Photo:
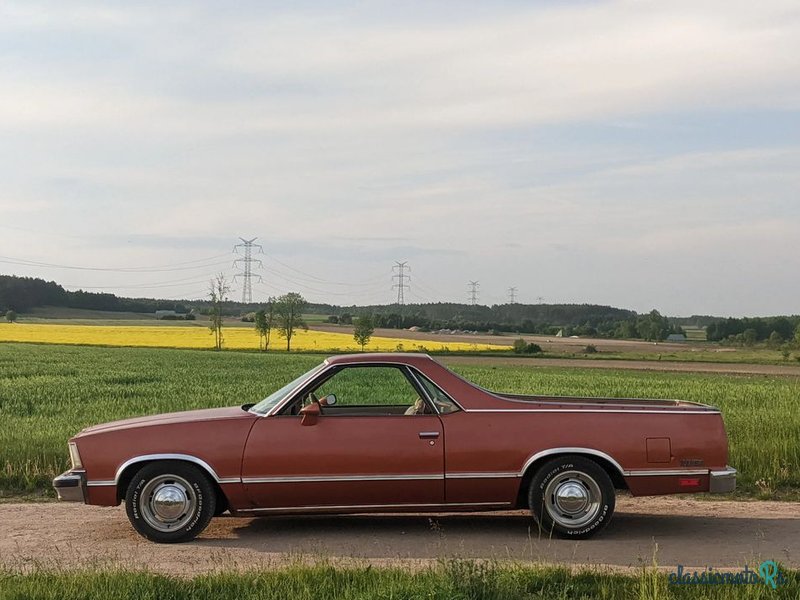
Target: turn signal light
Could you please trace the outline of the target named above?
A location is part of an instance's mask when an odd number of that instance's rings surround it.
[[[680,487],[696,487],[700,485],[700,478],[680,478],[679,483]]]

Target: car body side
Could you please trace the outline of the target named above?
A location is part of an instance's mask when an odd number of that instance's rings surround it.
[[[284,402],[263,416],[236,407],[193,411],[133,419],[88,428],[70,440],[77,446],[83,464],[63,476],[72,477],[78,489],[64,491],[64,496],[80,494],[87,504],[115,506],[124,498],[127,481],[144,465],[157,460],[182,460],[199,466],[215,484],[220,499],[233,514],[296,512],[358,512],[442,507],[448,510],[484,510],[524,506],[527,483],[542,463],[558,455],[584,455],[606,469],[615,486],[637,495],[732,491],[736,472],[727,466],[727,438],[720,412],[713,407],[686,402],[500,395],[478,388],[423,354],[341,355],[327,360],[327,369],[366,365],[394,365],[426,377],[456,402],[461,409],[448,414],[400,416],[322,416],[315,427],[302,427],[300,417],[280,415]],[[325,368],[287,397],[287,403],[325,374]],[[368,462],[369,448],[375,448],[375,460]]]

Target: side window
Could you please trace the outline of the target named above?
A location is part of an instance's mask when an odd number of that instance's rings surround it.
[[[306,398],[306,402],[323,399],[332,395],[337,399],[332,406],[325,405],[323,414],[332,415],[358,414],[360,408],[372,414],[419,414],[432,412],[407,377],[404,371],[397,367],[385,366],[344,367],[310,393]]]
[[[439,413],[443,415],[461,410],[458,406],[445,392],[426,377],[417,371],[415,375],[425,389],[429,396],[433,401]]]

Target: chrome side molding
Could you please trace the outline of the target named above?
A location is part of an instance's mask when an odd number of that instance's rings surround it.
[[[216,472],[206,461],[191,455],[183,454],[165,453],[163,454],[154,454],[142,455],[131,458],[126,461],[119,466],[116,472],[114,480],[114,485],[118,484],[122,473],[130,466],[140,462],[160,460],[176,460],[190,462],[202,468],[219,484],[230,483],[241,483],[241,477],[227,478],[220,478]]]

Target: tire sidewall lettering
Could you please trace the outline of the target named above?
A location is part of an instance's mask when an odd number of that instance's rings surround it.
[[[129,519],[139,533],[152,541],[166,543],[188,541],[204,530],[213,516],[215,508],[213,484],[203,472],[193,466],[173,463],[146,465],[134,477],[127,491],[125,500]],[[143,491],[154,478],[165,475],[183,478],[189,485],[195,499],[195,505],[187,523],[180,528],[166,532],[157,530],[150,525],[143,510],[148,499],[143,496]]]
[[[554,476],[563,471],[570,469],[574,469],[573,463],[564,463],[555,468],[548,472],[544,478],[538,488],[543,492],[547,485]]]
[[[529,498],[530,507],[536,519],[545,530],[556,528],[557,532],[568,538],[585,538],[605,527],[613,514],[614,494],[613,484],[601,466],[587,459],[581,463],[571,457],[560,463],[553,461],[549,464],[543,465],[542,472],[534,474],[534,486],[530,487]],[[597,482],[601,489],[600,510],[593,521],[577,529],[570,530],[566,526],[554,524],[545,507],[545,490],[555,477],[566,470],[575,470],[583,473]],[[607,477],[599,476],[598,470]]]

